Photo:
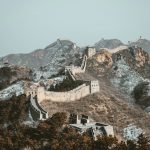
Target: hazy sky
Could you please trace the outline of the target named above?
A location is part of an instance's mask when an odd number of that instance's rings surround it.
[[[150,39],[150,0],[0,0],[0,57],[9,53],[24,53],[32,51],[38,48],[44,48],[49,44],[53,42],[58,38],[62,38],[69,39],[75,42],[80,46],[91,45],[103,38],[109,39],[110,38],[117,38],[125,42],[129,40],[133,40],[137,39],[140,35],[145,38]]]

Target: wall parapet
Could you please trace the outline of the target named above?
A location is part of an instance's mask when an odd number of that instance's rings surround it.
[[[66,92],[61,92],[47,91],[43,88],[45,87],[40,87],[38,88],[37,97],[39,102],[42,102],[44,100],[49,100],[57,102],[68,102],[77,100],[90,94],[90,85],[84,84],[81,85],[74,89]]]
[[[45,87],[39,87],[37,92],[37,96],[39,103],[45,100],[48,100],[56,102],[68,102],[77,100],[90,94],[92,94],[98,92],[99,92],[99,83],[96,79],[95,81],[91,81],[83,84],[72,90],[65,92],[61,92],[47,91],[43,88]]]
[[[85,54],[83,57],[82,63],[80,67],[72,65],[73,66],[67,66],[65,67],[65,71],[68,71],[69,74],[74,81],[77,80],[75,78],[75,74],[82,73],[84,73],[86,68],[87,58],[87,57]]]

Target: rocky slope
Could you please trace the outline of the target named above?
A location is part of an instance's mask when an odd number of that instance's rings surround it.
[[[120,60],[124,60],[127,65],[133,70],[139,73],[143,78],[147,78],[150,79],[150,56],[141,48],[129,47],[128,49],[120,51],[114,54],[113,53],[112,59],[113,57],[113,62],[116,62]]]
[[[88,68],[90,72],[99,78],[104,78],[105,82],[109,81],[112,84],[109,86],[112,86],[116,88],[116,90],[119,90],[126,97],[126,101],[133,103],[138,101],[134,95],[133,92],[136,86],[141,83],[146,82],[149,86],[150,82],[150,56],[140,48],[130,47],[130,48],[113,53],[113,54],[105,50],[102,51],[98,53],[94,56],[88,62]],[[149,96],[146,101],[150,101]],[[148,104],[147,107],[149,106]]]
[[[80,48],[74,43],[68,40],[60,40],[58,39],[57,41],[49,45],[43,49],[39,49],[27,54],[11,54],[4,57],[0,58],[0,68],[2,68],[6,65],[3,64],[9,65],[10,64],[11,65],[26,66],[32,69],[33,72],[32,73],[34,80],[37,81],[44,78],[48,78],[56,74],[67,65],[76,64],[76,65],[80,64],[80,58],[82,54],[84,48]]]
[[[81,56],[80,49],[80,48],[76,46],[77,45],[72,42],[67,40],[60,40],[58,39],[57,41],[49,45],[44,49],[40,49],[32,52],[28,54],[12,54],[2,58],[0,61],[1,63],[6,62],[11,64],[24,65],[31,68],[35,68],[33,69],[36,70],[35,74],[35,78],[39,78],[38,79],[42,76],[50,76],[53,74],[55,74],[59,72],[57,71],[63,68],[63,67],[72,63],[78,63],[78,59],[80,59],[80,54]]]

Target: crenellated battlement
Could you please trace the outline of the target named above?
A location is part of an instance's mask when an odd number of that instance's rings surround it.
[[[39,103],[45,100],[48,100],[56,102],[68,102],[77,100],[81,99],[81,98],[94,93],[99,92],[99,85],[98,81],[91,81],[87,83],[85,83],[72,90],[65,92],[59,92],[47,91],[43,88],[45,87],[39,87],[37,91],[37,95],[38,101]]]

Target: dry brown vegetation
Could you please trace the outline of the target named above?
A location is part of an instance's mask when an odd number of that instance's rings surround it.
[[[28,68],[26,67],[13,66],[9,67],[4,67],[0,68],[0,90],[2,90],[6,88],[10,85],[17,82],[17,81],[24,80],[31,80],[32,71]]]
[[[150,106],[150,97],[148,93],[149,89],[149,82],[142,82],[140,83],[135,87],[133,91],[133,95],[136,101],[136,103],[140,105],[141,106],[143,106],[143,108]]]
[[[100,122],[109,124],[114,126],[114,129],[117,135],[121,135],[122,137],[123,129],[123,128],[128,127],[126,126],[130,124],[134,124],[138,127],[142,128],[147,135],[150,136],[150,115],[145,112],[138,106],[134,104],[128,103],[129,99],[129,95],[124,95],[123,92],[118,89],[113,87],[107,77],[107,68],[104,72],[101,70],[99,71],[100,66],[101,66],[102,70],[104,67],[102,63],[98,67],[96,62],[94,65],[94,61],[88,60],[88,64],[87,65],[88,67],[86,71],[86,75],[94,77],[94,78],[99,80],[100,88],[100,92],[86,97],[79,100],[73,102],[69,102],[65,103],[59,102],[44,101],[41,105],[42,105],[44,109],[48,111],[50,115],[57,112],[58,111],[63,111],[69,113],[85,114],[90,116],[94,121],[98,121]],[[84,79],[84,74],[82,76]]]
[[[0,68],[0,90],[4,89],[5,88],[10,84],[10,79],[11,81],[12,76],[16,76],[16,72],[11,70],[9,67],[2,67],[4,68]]]
[[[0,149],[3,150],[23,150],[27,149],[34,150],[149,150],[150,148],[149,139],[141,134],[139,137],[137,142],[131,141],[130,140],[126,142],[120,141],[120,143],[116,137],[108,136],[110,137],[104,136],[98,136],[96,141],[86,132],[82,135],[80,134],[74,129],[68,126],[67,125],[67,118],[66,114],[61,112],[62,113],[59,113],[53,114],[53,116],[47,120],[39,123],[37,127],[38,128],[34,128],[22,125],[16,123],[16,124],[11,125],[4,129],[0,129]]]
[[[115,129],[116,134],[122,135],[123,129],[124,128],[128,125],[132,123],[133,123],[139,127],[141,127],[149,136],[150,134],[150,116],[137,106],[137,107],[129,105],[128,103],[122,100],[117,98],[117,97],[106,95],[103,93],[96,93],[98,94],[91,95],[81,99],[77,101],[65,103],[57,102],[46,101],[42,103],[43,108],[48,111],[51,115],[59,111],[62,111],[70,113],[84,114],[88,115],[95,121],[104,122],[102,123],[107,123],[114,126],[114,131]]]
[[[29,101],[26,97],[25,95],[22,95],[17,97],[15,96],[14,96],[8,100],[4,101],[0,101],[0,125],[4,125],[2,124],[7,123],[19,122],[25,119],[26,119],[28,113],[29,107]]]
[[[58,111],[63,111],[69,113],[85,114],[90,116],[94,121],[98,121],[100,122],[109,124],[114,126],[115,133],[120,136],[123,136],[123,128],[127,127],[130,124],[134,124],[138,127],[142,128],[147,135],[150,136],[150,115],[143,111],[140,107],[135,104],[127,103],[131,100],[131,96],[129,100],[129,95],[124,95],[123,92],[118,89],[113,87],[107,77],[109,73],[109,67],[106,67],[104,63],[99,63],[94,59],[96,58],[92,58],[88,60],[86,73],[79,76],[83,79],[87,76],[89,76],[99,80],[100,88],[100,92],[86,97],[76,101],[72,102],[65,103],[59,102],[44,101],[42,104],[43,108],[48,111],[50,115],[57,112]]]

